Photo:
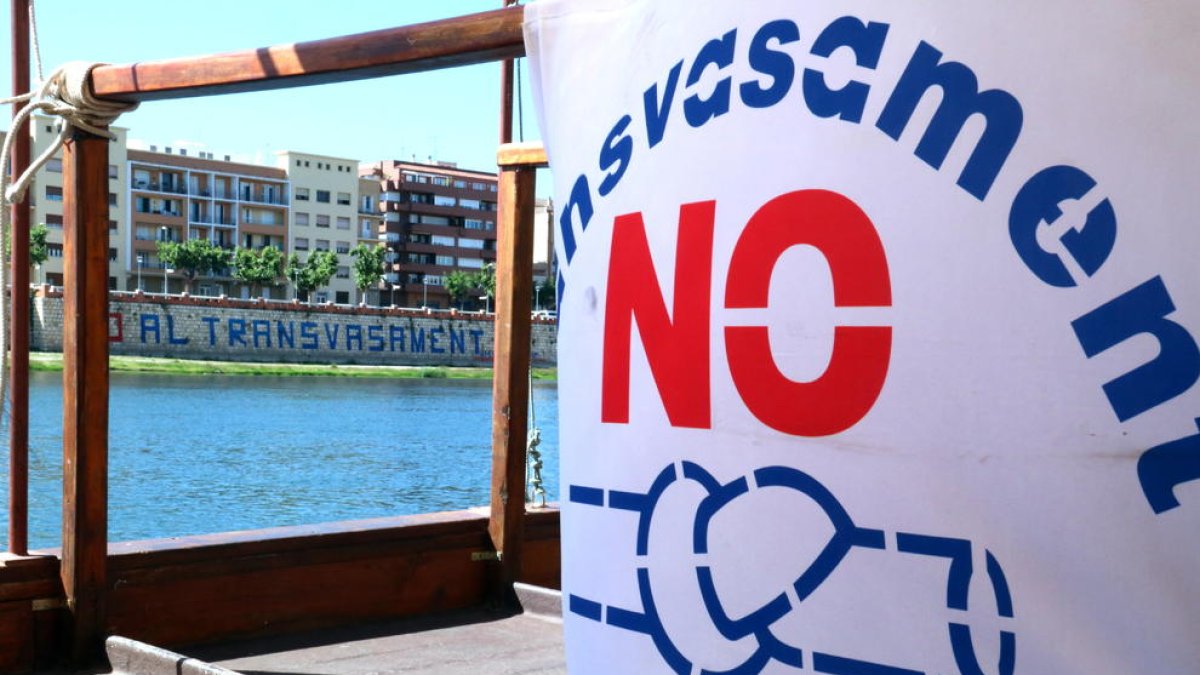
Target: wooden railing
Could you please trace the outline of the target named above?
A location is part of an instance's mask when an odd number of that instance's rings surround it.
[[[64,149],[64,470],[63,541],[59,570],[67,620],[68,649],[78,662],[86,661],[112,626],[108,606],[113,585],[107,536],[108,376],[108,140],[78,131]],[[214,95],[353,80],[508,59],[524,55],[521,6],[451,19],[310,42],[192,58],[99,67],[92,71],[92,89],[101,98],[141,101]],[[538,147],[503,145],[498,157],[500,168],[491,506],[487,529],[495,560],[491,596],[504,596],[523,568],[521,550],[524,537],[525,446],[528,387],[534,174],[547,161]],[[511,138],[511,92],[503,91],[501,141]],[[25,486],[14,486],[14,516],[19,515],[24,536]],[[14,69],[28,69],[28,59],[14,42]],[[6,588],[0,575],[0,601],[18,591]],[[14,0],[14,35],[19,31],[16,7],[25,3]],[[20,363],[19,349],[29,349],[14,343],[14,362]],[[19,268],[19,255],[14,253],[14,269]],[[24,288],[14,275],[14,288]]]

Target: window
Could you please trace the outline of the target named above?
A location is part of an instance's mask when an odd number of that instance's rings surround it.
[[[483,265],[483,261],[478,258],[459,258],[458,263],[460,267],[472,269],[481,269]]]
[[[330,203],[330,191],[326,190],[316,190],[316,201],[322,203]]]
[[[443,186],[450,186],[450,178],[443,176],[435,176],[432,181],[434,185]]]
[[[452,207],[456,205],[456,200],[454,197],[439,195],[434,195],[434,205],[439,206],[445,206]]]
[[[309,225],[309,214],[301,212],[294,212],[294,224],[298,226],[305,226]]]
[[[295,187],[294,190],[294,199],[297,201],[308,201],[310,192],[308,188]]]
[[[487,187],[485,183],[480,182],[476,182],[472,184],[472,188],[477,191],[484,191]]]
[[[490,224],[482,220],[476,219],[468,219],[470,218],[464,220],[464,226],[466,229],[481,230],[486,230],[491,229]]]
[[[63,227],[63,216],[55,214],[46,214],[44,224],[49,228],[57,229]]]
[[[336,217],[336,225],[337,229],[349,230],[351,226],[351,222],[349,217]]]
[[[368,219],[360,219],[360,237],[364,238],[368,238],[372,235],[372,230],[371,221]]]
[[[108,195],[108,204],[111,206],[117,206],[118,202],[116,193],[110,192]]]
[[[443,280],[442,276],[438,275],[424,275],[424,283],[428,285],[441,286]]]
[[[459,179],[453,180],[453,187],[463,189],[466,187],[466,181]]]
[[[350,243],[345,241],[337,241],[335,247],[335,249],[338,254],[348,254],[350,250]]]
[[[341,279],[348,279],[350,276],[350,271],[348,266],[338,266],[336,274],[336,278]]]
[[[435,264],[445,266],[454,266],[455,262],[455,258],[453,256],[439,255],[435,259]]]
[[[296,237],[293,240],[293,250],[300,251],[305,251],[309,250],[309,242],[308,238]]]
[[[47,243],[47,255],[51,258],[63,258],[63,245],[56,243]]]
[[[118,221],[110,219],[108,222],[109,226],[109,231],[115,233],[118,229]]]
[[[450,221],[448,217],[440,216],[421,215],[419,222],[423,224],[436,225],[441,225],[445,226],[450,225]]]
[[[63,169],[62,160],[57,158],[52,158],[46,162],[45,167],[46,171],[54,173],[62,173]]]
[[[319,251],[328,251],[330,247],[330,243],[329,240],[320,239],[316,239],[314,245],[314,250]]]
[[[467,238],[459,238],[458,244],[461,248],[478,250],[482,250],[484,248],[484,244],[483,240]]]
[[[460,207],[476,210],[481,210],[481,204],[480,200],[472,199],[464,199],[460,200]]]
[[[351,194],[344,192],[338,192],[337,195],[337,204],[342,205],[351,205]]]
[[[48,201],[62,202],[63,198],[62,188],[57,186],[51,186],[47,185],[45,189],[45,196]]]
[[[348,291],[337,291],[335,294],[335,302],[338,304],[349,304],[350,300]]]
[[[321,304],[328,302],[328,293],[324,291],[314,293],[314,302]]]
[[[119,170],[117,165],[110,164],[108,167],[108,177],[111,179],[117,179],[119,176]]]
[[[330,216],[322,214],[318,214],[316,217],[316,226],[320,228],[328,228],[330,225]]]
[[[140,225],[135,228],[135,239],[143,241],[154,241],[157,237],[157,229],[150,226],[144,226]]]
[[[439,235],[433,235],[430,239],[430,243],[442,246],[455,246],[456,244],[454,237]]]
[[[362,195],[360,201],[360,211],[367,212],[374,212],[374,201],[372,195]]]
[[[109,260],[115,262],[118,258],[118,252],[116,248],[109,248]]]

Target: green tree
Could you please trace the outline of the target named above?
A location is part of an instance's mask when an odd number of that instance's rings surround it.
[[[555,309],[555,284],[551,278],[547,277],[540,282],[534,284],[533,296],[535,310],[538,309],[550,310]]]
[[[43,222],[30,228],[29,255],[29,260],[32,267],[39,268],[48,258],[49,251],[47,242],[48,228]]]
[[[238,247],[234,255],[234,278],[250,286],[252,293],[265,287],[277,285],[280,277],[283,272],[283,255],[281,251],[273,246],[266,246],[258,250]]]
[[[164,241],[157,242],[157,256],[166,266],[180,271],[185,276],[186,290],[190,292],[192,283],[198,275],[213,272],[229,266],[230,255],[228,251],[204,239],[190,239],[184,242]]]
[[[474,287],[474,281],[471,276],[460,270],[455,270],[446,275],[443,279],[443,285],[449,295],[452,304],[458,303],[461,310],[461,302],[466,296],[469,290]]]
[[[386,253],[386,248],[382,243],[372,247],[363,244],[359,244],[350,250],[350,255],[354,258],[353,267],[354,283],[360,294],[360,304],[365,304],[366,291],[370,288],[377,285],[382,280],[384,271],[384,257]]]
[[[289,256],[286,271],[286,275],[292,282],[297,292],[297,296],[307,300],[310,292],[320,287],[327,285],[337,270],[338,259],[336,254],[330,251],[313,251],[305,261],[301,262],[297,254],[293,253]]]
[[[495,296],[496,282],[495,267],[495,263],[488,263],[478,272],[471,276],[472,286],[477,289],[481,293],[494,300]]]

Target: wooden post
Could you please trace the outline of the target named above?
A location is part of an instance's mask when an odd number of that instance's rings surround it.
[[[512,83],[514,74],[514,60],[510,58],[501,62],[500,84],[501,96],[499,128],[499,144],[506,144],[512,142],[513,116],[513,107],[514,95]],[[504,9],[514,4],[516,0],[502,0]]]
[[[84,663],[99,653],[104,635],[107,573],[107,473],[108,416],[108,139],[77,131],[64,148],[64,292],[63,357],[64,361],[63,420],[63,520],[61,576],[70,616],[70,657],[77,663]]]
[[[12,205],[12,226],[10,350],[11,377],[10,384],[9,492],[8,551],[21,557],[28,554],[28,390],[29,356],[29,258],[30,201],[27,194],[22,200]],[[12,95],[24,94],[30,87],[29,54],[30,42],[28,0],[11,0],[12,64]],[[24,172],[30,163],[29,121],[9,131],[15,135],[12,153],[12,174],[14,178]],[[14,105],[13,116],[17,115],[18,107]]]
[[[493,545],[501,557],[496,596],[507,598],[520,571],[525,505],[525,463],[529,391],[534,191],[536,170],[528,167],[501,167],[498,194],[498,259],[496,275],[496,312],[495,316],[491,508],[489,531]]]

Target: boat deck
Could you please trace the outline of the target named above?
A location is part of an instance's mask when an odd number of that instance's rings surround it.
[[[296,636],[248,641],[190,650],[188,656],[248,675],[304,674],[309,675],[352,675],[406,673],[435,673],[441,675],[474,675],[483,671],[499,675],[546,675],[565,672],[561,622],[525,615],[498,617],[479,610],[435,618],[427,618]]]
[[[383,675],[397,673],[428,673],[442,675],[464,675],[485,672],[501,675],[546,675],[566,672],[561,617],[561,596],[555,591],[518,584],[517,595],[525,612],[516,614],[479,609],[282,636],[241,640],[184,649],[179,654],[121,638],[110,639],[108,649],[113,675],[221,675],[230,671],[251,675]]]

